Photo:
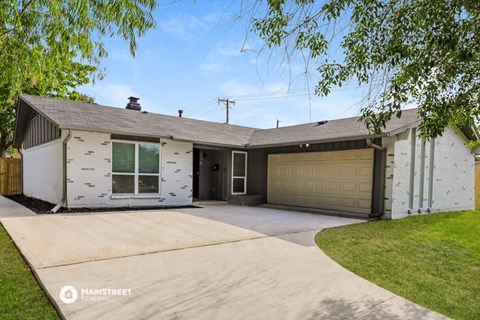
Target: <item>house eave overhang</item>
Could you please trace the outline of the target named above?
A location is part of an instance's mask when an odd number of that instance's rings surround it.
[[[463,126],[465,127],[460,128],[461,130],[468,139],[473,141],[480,140],[479,137],[479,135],[477,131],[474,127],[467,126]]]
[[[394,130],[388,132],[383,135],[384,136],[388,137],[397,135],[406,131],[410,129],[415,128],[419,126],[421,122],[421,120],[417,120],[404,126],[398,128]]]
[[[114,130],[105,130],[89,128],[72,126],[60,126],[60,129],[87,132],[94,132],[115,135],[123,135],[143,137],[149,138],[168,139],[174,141],[182,142],[191,143],[195,145],[205,146],[209,146],[225,148],[245,148],[245,144],[234,145],[236,144],[224,144],[220,143],[189,139],[179,138],[169,135],[156,135],[142,134],[130,131]]]
[[[307,140],[291,141],[283,143],[275,144],[269,144],[249,145],[244,147],[250,149],[262,149],[279,147],[292,146],[303,145],[308,144],[331,143],[349,141],[360,140],[364,140],[368,138],[373,139],[385,136],[385,133],[380,135],[361,135],[357,136],[343,137],[327,139],[315,139]]]

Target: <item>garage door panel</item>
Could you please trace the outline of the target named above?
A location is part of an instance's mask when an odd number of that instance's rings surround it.
[[[302,191],[301,184],[302,184],[301,180],[293,180],[291,181],[290,182],[290,191],[295,192],[300,192]]]
[[[290,194],[290,200],[292,204],[296,204],[297,205],[301,204],[301,195],[297,194]]]
[[[333,181],[328,183],[328,192],[335,193],[340,192],[341,190],[342,183],[341,182]]]
[[[359,170],[359,176],[364,177],[371,177],[372,175],[372,167],[360,167]]]
[[[268,155],[268,202],[273,203],[290,205],[368,213],[371,211],[371,202],[373,167],[373,149],[359,150],[302,153],[294,154]]]
[[[371,200],[365,199],[359,199],[358,202],[358,207],[361,208],[368,210],[370,210],[371,204]]]
[[[358,159],[358,151],[354,150],[350,151],[346,151],[342,153],[343,155],[342,159],[345,160],[354,160]]]
[[[328,174],[328,168],[324,166],[321,165],[314,168],[314,177],[317,178],[327,178]]]
[[[304,153],[301,155],[303,155],[302,157],[303,161],[314,161],[315,159],[315,153]]]
[[[278,180],[278,189],[286,191],[289,190],[290,186],[290,184],[288,180],[281,179],[283,180]]]
[[[342,153],[338,152],[329,152],[328,154],[330,155],[329,158],[331,161],[335,161],[342,160],[345,156],[345,152]]]
[[[302,181],[302,192],[310,194],[311,193],[313,193],[314,189],[314,183],[311,181]]]
[[[307,205],[313,205],[315,204],[314,197],[313,195],[302,195],[301,198],[301,203]]]
[[[327,205],[333,207],[341,207],[342,199],[338,197],[330,197],[328,198],[327,199]]]
[[[295,179],[300,178],[302,177],[302,173],[303,169],[301,165],[302,164],[298,164],[290,167],[290,177],[294,178]]]
[[[325,181],[318,181],[320,182],[315,182],[315,186],[314,191],[319,192],[323,192],[327,190],[327,182]]]
[[[278,168],[278,176],[281,177],[289,177],[290,175],[290,169],[289,167],[285,167],[283,166]]]
[[[343,183],[343,191],[346,193],[355,193],[357,190],[357,184],[354,182],[347,182]]]
[[[333,165],[328,168],[328,178],[330,178],[337,179],[342,177],[342,169],[341,167],[337,167]]]
[[[310,177],[314,176],[314,167],[312,166],[305,166],[304,168],[303,166],[302,177],[305,178],[312,178]]]
[[[318,161],[328,161],[329,155],[329,153],[327,152],[317,152],[319,153],[315,153],[315,160]]]
[[[357,168],[353,167],[344,167],[343,170],[343,176],[346,177],[353,177],[357,176],[358,173]]]
[[[358,185],[359,192],[368,193],[370,193],[372,188],[371,182],[359,182]]]
[[[364,159],[373,160],[374,155],[371,149],[367,149],[365,150],[361,150],[357,151],[358,155],[359,155],[359,159]]]
[[[355,198],[343,198],[343,206],[345,207],[354,209],[356,206],[357,202]]]

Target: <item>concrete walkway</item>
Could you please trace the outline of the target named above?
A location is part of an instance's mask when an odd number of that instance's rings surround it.
[[[21,205],[5,197],[1,196],[0,197],[0,218],[21,217],[32,216],[36,216],[36,214],[32,211]]]
[[[120,318],[125,319],[394,319],[440,319],[444,317],[395,295],[347,271],[330,259],[314,245],[313,236],[322,228],[364,222],[358,220],[268,209],[227,206],[216,206],[201,209],[165,210],[89,215],[54,215],[18,218],[0,219],[63,316],[68,319]]]

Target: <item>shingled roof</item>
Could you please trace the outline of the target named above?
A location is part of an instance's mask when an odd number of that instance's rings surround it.
[[[62,129],[70,129],[128,135],[169,138],[180,141],[189,141],[194,143],[230,147],[249,147],[253,148],[307,143],[326,142],[362,139],[369,137],[368,131],[357,117],[333,120],[319,126],[318,122],[272,129],[258,129],[247,127],[178,117],[92,104],[68,101],[30,95],[22,95],[17,112],[17,119],[14,146],[20,148],[26,127],[32,112],[37,112],[43,115]],[[416,109],[404,110],[400,119],[396,118],[389,123],[383,135],[389,135],[404,131],[419,124]]]

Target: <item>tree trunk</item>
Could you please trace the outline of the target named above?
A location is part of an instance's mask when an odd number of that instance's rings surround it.
[[[3,131],[1,132],[0,133],[0,158],[5,158],[6,154],[6,152],[11,145],[12,145],[12,141],[7,141],[8,133],[4,131]]]

